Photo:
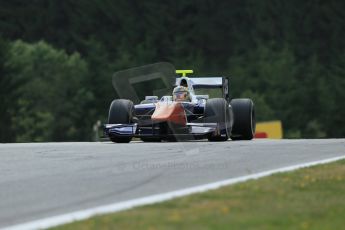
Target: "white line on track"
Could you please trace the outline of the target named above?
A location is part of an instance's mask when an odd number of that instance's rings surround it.
[[[20,230],[43,229],[77,221],[82,220],[98,215],[116,212],[126,210],[134,207],[157,203],[188,195],[207,191],[219,188],[224,186],[247,181],[249,180],[256,179],[278,173],[287,172],[302,168],[308,167],[320,164],[324,164],[340,160],[345,159],[345,155],[342,156],[316,161],[300,164],[285,167],[248,175],[229,179],[211,183],[183,189],[161,194],[154,195],[106,205],[78,211],[60,215],[46,218],[25,223],[4,228],[2,230]]]

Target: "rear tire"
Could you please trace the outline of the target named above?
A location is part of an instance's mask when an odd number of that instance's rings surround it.
[[[132,101],[123,99],[116,99],[118,100],[113,100],[110,106],[108,118],[108,124],[130,124],[132,120],[134,111],[134,106]],[[119,143],[128,143],[131,141],[132,137],[125,137],[111,136],[110,139],[112,142]]]
[[[255,134],[256,123],[255,116],[255,109],[253,101],[250,99],[244,98],[240,98],[242,99],[233,99],[230,103],[233,109],[234,117],[234,123],[232,131],[231,139],[234,140],[252,140]]]
[[[205,107],[204,116],[204,122],[207,123],[216,123],[220,124],[224,126],[225,125],[226,134],[225,136],[220,134],[216,135],[209,136],[208,139],[210,141],[227,141],[230,135],[231,131],[231,126],[230,109],[228,104],[226,100],[222,98],[215,98],[207,100]]]

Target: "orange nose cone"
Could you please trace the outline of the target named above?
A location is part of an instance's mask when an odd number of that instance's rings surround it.
[[[164,103],[165,102],[161,103],[157,103],[155,111],[151,117],[152,121],[166,122],[170,122],[181,125],[186,125],[186,114],[184,109],[181,103],[174,102],[170,104]]]

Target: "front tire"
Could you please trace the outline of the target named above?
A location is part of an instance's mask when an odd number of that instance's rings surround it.
[[[233,109],[234,117],[234,123],[232,131],[231,139],[234,140],[250,140],[254,138],[256,126],[255,111],[254,102],[250,99],[244,98],[240,98],[242,99],[233,99],[230,103]]]
[[[113,100],[110,106],[108,118],[108,124],[130,124],[133,118],[134,109],[134,105],[132,101],[123,99],[116,99],[118,100]],[[109,136],[110,140],[115,143],[128,143],[131,141],[132,137],[127,137]]]
[[[218,125],[222,127],[224,133],[225,130],[225,135],[220,133],[215,135],[212,135],[208,136],[208,140],[211,141],[227,141],[230,135],[231,131],[231,115],[230,108],[226,100],[222,98],[215,98],[207,100],[205,107],[204,116],[204,122],[207,123],[218,123]]]

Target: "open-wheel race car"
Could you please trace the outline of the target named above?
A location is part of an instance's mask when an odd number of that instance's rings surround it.
[[[210,141],[226,141],[230,138],[233,140],[250,140],[254,137],[256,124],[254,104],[252,100],[247,98],[231,99],[229,95],[228,78],[224,77],[187,77],[185,73],[192,73],[192,71],[175,71],[181,73],[183,77],[176,77],[175,87],[171,95],[167,95],[160,98],[156,96],[146,96],[144,100],[139,104],[134,104],[131,100],[123,99],[119,99],[113,100],[110,106],[107,124],[104,125],[104,134],[109,137],[111,141],[118,143],[127,143],[131,141],[134,136],[146,142],[174,141],[185,140],[207,139]],[[198,94],[200,92],[210,92],[214,94],[212,90],[216,90],[220,92],[216,98],[210,98],[214,95]]]

